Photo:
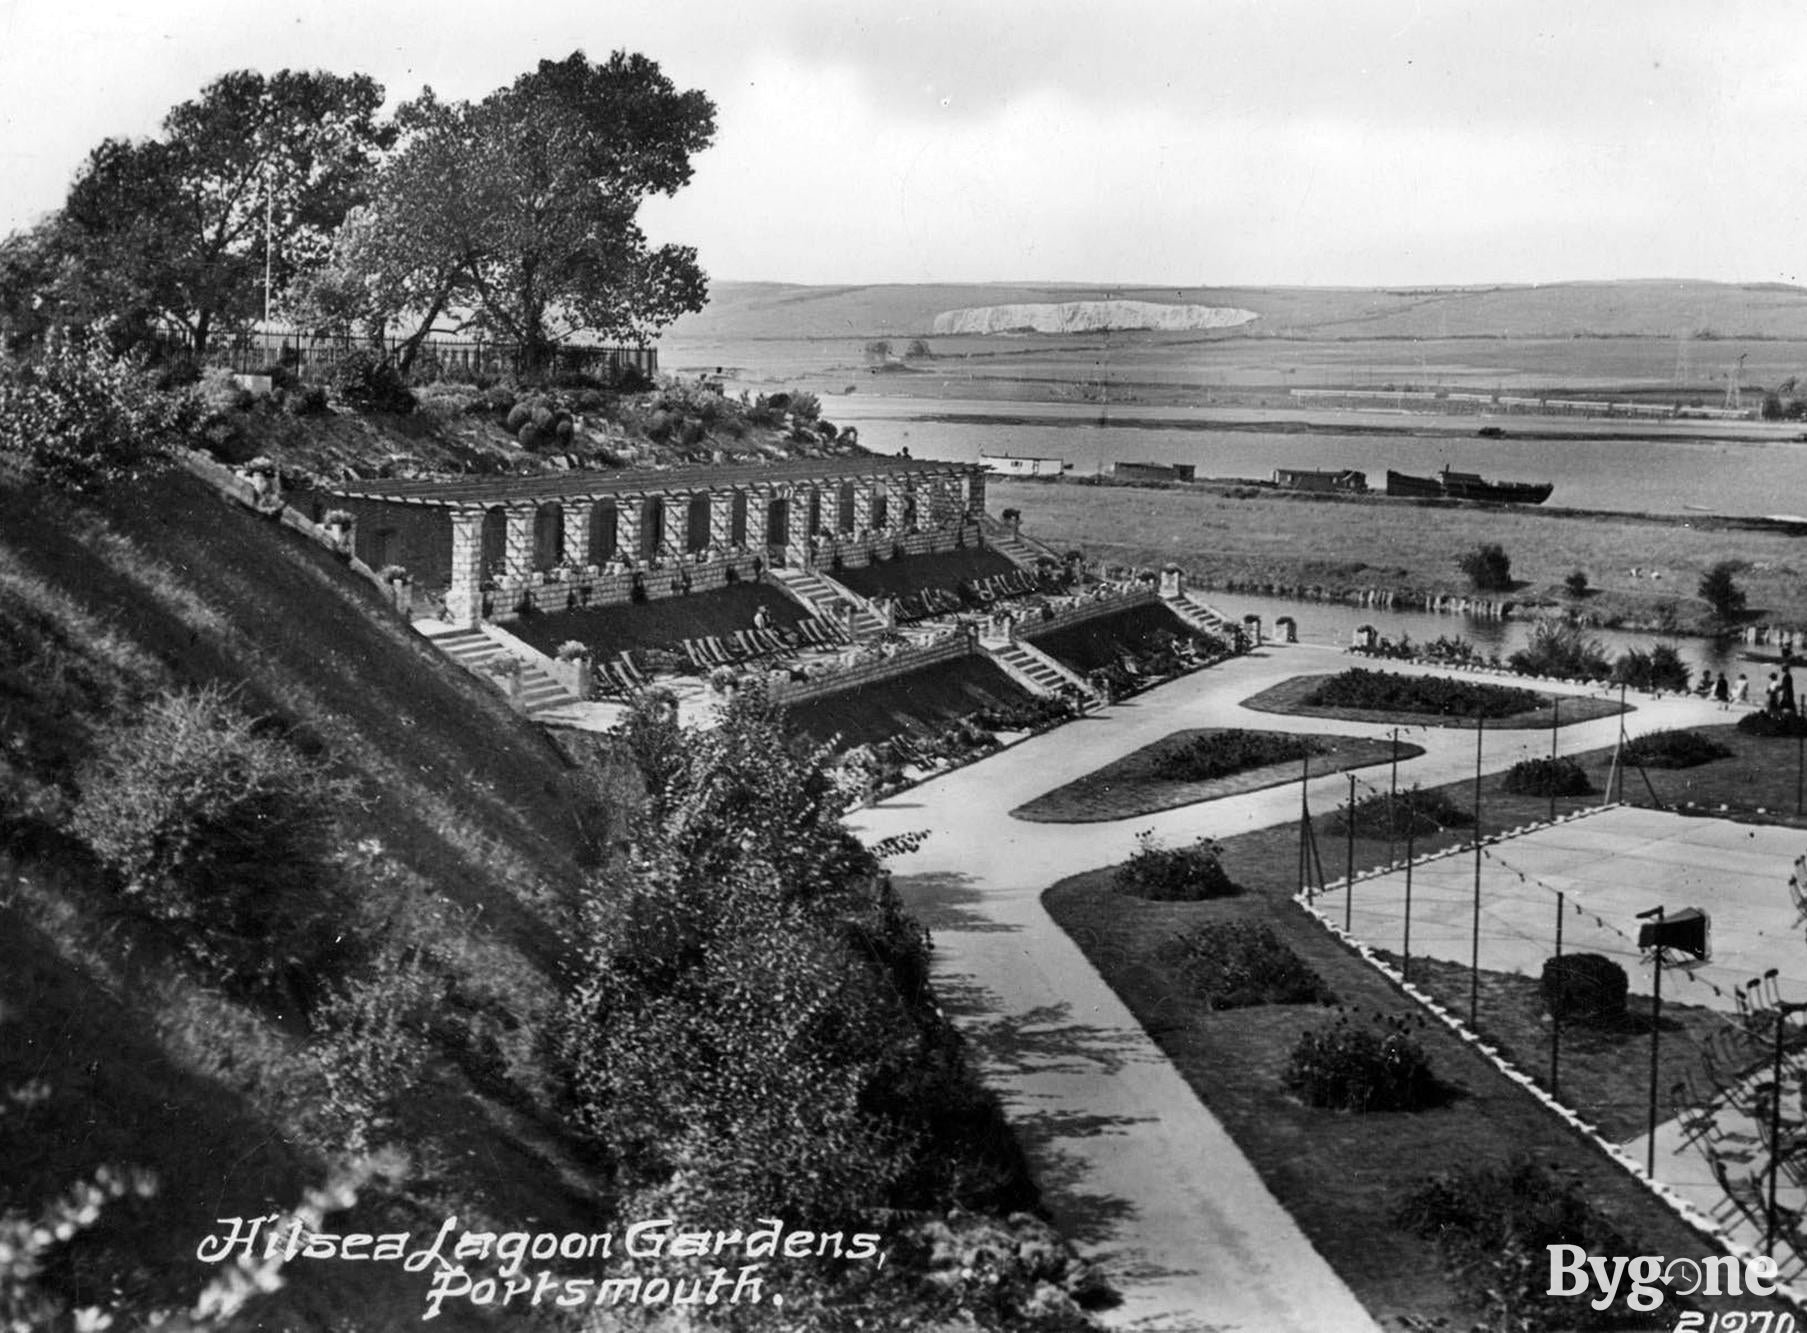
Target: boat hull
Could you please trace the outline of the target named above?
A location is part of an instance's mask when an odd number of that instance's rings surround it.
[[[1510,504],[1543,504],[1553,492],[1553,483],[1490,482],[1468,474],[1445,473],[1435,477],[1419,477],[1388,470],[1385,493],[1390,497],[1451,499]]]

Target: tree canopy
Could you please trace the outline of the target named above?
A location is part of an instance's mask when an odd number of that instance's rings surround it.
[[[61,215],[58,237],[80,280],[59,293],[73,316],[85,320],[107,317],[141,328],[160,322],[182,328],[196,355],[203,355],[218,322],[251,318],[263,304],[265,245],[269,245],[272,296],[285,288],[299,270],[319,261],[350,206],[359,200],[377,156],[392,134],[376,120],[384,90],[367,76],[285,71],[267,77],[251,70],[228,73],[167,114],[161,138],[140,142],[108,138],[91,153],[72,187]]]
[[[707,284],[691,246],[651,246],[636,221],[640,204],[652,194],[672,194],[691,179],[691,161],[714,137],[714,106],[702,92],[678,90],[652,60],[622,51],[595,65],[578,51],[560,62],[546,61],[508,86],[475,103],[445,103],[429,89],[397,114],[400,142],[377,176],[370,203],[342,231],[331,263],[308,293],[314,316],[384,330],[407,320],[406,362],[434,320],[449,308],[467,312],[472,325],[522,348],[529,367],[542,366],[561,342],[578,333],[613,339],[643,339],[683,312],[702,308]]]
[[[85,160],[59,214],[0,247],[0,329],[12,342],[35,341],[52,325],[106,325],[117,348],[175,332],[200,359],[224,327],[243,327],[263,312],[266,295],[300,323],[322,332],[402,335],[404,369],[428,332],[447,315],[522,350],[524,369],[543,369],[559,345],[577,336],[639,341],[706,300],[706,280],[691,246],[650,243],[637,221],[640,205],[653,194],[671,195],[691,180],[693,158],[713,141],[716,108],[701,91],[679,89],[645,56],[620,51],[595,64],[581,52],[539,66],[481,100],[445,103],[428,88],[388,120],[379,118],[384,90],[364,74],[229,72],[168,113],[156,138],[106,139]]]

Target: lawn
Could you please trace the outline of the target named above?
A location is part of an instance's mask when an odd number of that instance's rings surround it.
[[[610,656],[627,649],[678,649],[684,639],[723,635],[753,627],[756,613],[763,606],[773,627],[789,626],[811,614],[774,584],[743,582],[717,589],[676,597],[585,608],[566,612],[525,616],[507,626],[511,633],[549,655],[564,641],[577,640],[590,645],[601,655]]]
[[[1431,1173],[1503,1162],[1526,1153],[1573,1181],[1641,1252],[1677,1255],[1702,1253],[1703,1241],[1638,1183],[1438,1023],[1418,1032],[1436,1075],[1458,1091],[1450,1105],[1420,1113],[1358,1116],[1311,1110],[1282,1090],[1281,1073],[1301,1033],[1326,1019],[1310,1007],[1274,1006],[1211,1012],[1189,995],[1159,954],[1165,941],[1202,920],[1265,920],[1351,1011],[1362,1015],[1410,1013],[1416,1005],[1391,982],[1287,900],[1298,887],[1299,826],[1289,824],[1223,840],[1223,865],[1246,892],[1240,897],[1195,903],[1146,903],[1115,892],[1109,867],[1065,879],[1045,892],[1044,903],[1224,1125],[1282,1204],[1379,1321],[1413,1318],[1465,1327],[1472,1320],[1433,1243],[1406,1232],[1393,1221],[1399,1202]],[[1574,1037],[1577,1060],[1564,1062],[1564,1089],[1609,1124],[1630,1131],[1648,1076],[1648,1050],[1634,1023],[1615,1039]],[[1483,1024],[1525,1058],[1530,1074],[1549,1052],[1528,1034],[1523,987],[1496,978],[1489,983]],[[1493,775],[1482,781],[1482,830],[1494,834],[1543,818],[1552,807],[1547,798],[1511,796]],[[1362,868],[1386,862],[1392,850],[1384,839],[1356,839],[1355,863]],[[1690,1035],[1718,1020],[1666,1006],[1665,1018]],[[1467,831],[1447,830],[1419,840],[1420,852],[1466,843]],[[1609,751],[1583,757],[1598,785],[1611,758]],[[1473,805],[1474,786],[1465,782],[1446,789],[1457,805]],[[1598,803],[1597,796],[1555,800],[1558,813]],[[1686,1061],[1690,1043],[1672,1041],[1669,1061]],[[1445,981],[1414,962],[1414,975],[1436,985]],[[1698,781],[1736,759],[1688,772]],[[1772,773],[1770,788],[1792,782],[1792,772]]]
[[[1563,1025],[1558,1046],[1557,1090],[1563,1103],[1597,1126],[1605,1139],[1624,1142],[1648,1130],[1651,1002],[1648,996],[1629,995],[1624,1021],[1608,1029],[1573,1023]],[[1502,1056],[1550,1090],[1553,1027],[1547,1015],[1538,978],[1483,970],[1480,977],[1479,1036],[1499,1049]],[[1668,1090],[1689,1074],[1702,1087],[1714,1083],[1697,1054],[1717,1033],[1736,1028],[1731,1018],[1710,1008],[1666,1000],[1662,1008],[1662,1030],[1659,1041],[1659,1117],[1671,1117]],[[1471,984],[1469,968],[1459,963],[1420,957],[1412,960],[1409,980],[1454,1013],[1466,1014]],[[1379,951],[1396,969],[1401,961],[1397,955]]]
[[[1037,635],[1033,622],[1020,630],[1021,636],[1036,648],[1081,675],[1117,663],[1125,649],[1142,650],[1164,635],[1182,639],[1200,637],[1198,631],[1178,618],[1167,606],[1158,603],[1142,603],[1113,614],[1105,615]]]
[[[909,556],[901,560],[884,561],[863,567],[827,571],[832,578],[863,597],[904,596],[930,588],[953,589],[964,580],[979,579],[1015,571],[1019,567],[1006,556],[988,548],[964,548],[951,551]]]
[[[1474,717],[1427,712],[1392,711],[1341,706],[1313,706],[1305,701],[1335,677],[1321,674],[1296,677],[1283,681],[1243,701],[1244,706],[1258,711],[1343,721],[1473,729]],[[1616,699],[1526,691],[1542,701],[1536,707],[1504,716],[1487,718],[1487,729],[1520,729],[1549,728],[1559,715],[1562,723],[1582,722],[1620,713],[1622,707]],[[1473,686],[1480,683],[1464,679],[1460,683]]]
[[[1337,735],[1308,737],[1269,732],[1231,733],[1224,729],[1208,728],[1182,730],[1038,797],[1010,812],[1016,818],[1031,822],[1084,823],[1130,818],[1291,782],[1301,774],[1300,760],[1264,763],[1208,779],[1192,780],[1163,777],[1159,770],[1164,756],[1198,738],[1227,734],[1282,738],[1311,745],[1311,772],[1320,775],[1411,758],[1424,752],[1420,746],[1384,740]]]
[[[931,731],[987,707],[1014,708],[1033,702],[1031,695],[985,657],[969,656],[935,664],[914,672],[808,700],[789,707],[786,714],[793,729],[822,743],[838,736],[841,749],[882,741],[905,731]]]
[[[1779,622],[1807,622],[1807,586],[1800,581],[1800,539],[1788,534],[1630,515],[1423,506],[1400,502],[1316,500],[1261,494],[994,481],[991,505],[1020,505],[1033,519],[1033,535],[1127,566],[1182,564],[1202,588],[1320,588],[1330,598],[1367,588],[1470,596],[1472,590],[1455,565],[1456,556],[1482,542],[1498,542],[1510,556],[1516,588],[1506,599],[1567,604],[1561,581],[1574,569],[1585,570],[1596,590],[1585,609],[1605,621],[1655,623],[1661,604],[1672,603],[1685,628],[1705,631],[1708,608],[1693,594],[1702,574],[1722,559],[1748,563],[1739,577],[1753,611]],[[1661,583],[1631,576],[1632,565],[1665,572]]]

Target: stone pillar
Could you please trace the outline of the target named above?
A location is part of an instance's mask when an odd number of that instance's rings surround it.
[[[525,581],[532,571],[536,550],[536,527],[537,509],[534,505],[521,508],[511,508],[506,511],[504,566],[505,574]]]
[[[1182,597],[1185,589],[1185,574],[1178,566],[1169,565],[1163,568],[1161,575],[1159,594],[1162,598],[1170,600]]]
[[[479,511],[457,511],[452,514],[452,552],[450,581],[446,606],[453,624],[463,627],[473,627],[480,623],[482,608],[481,580],[482,574],[484,512]]]
[[[617,545],[622,555],[629,560],[638,563],[642,556],[642,527],[644,495],[636,494],[617,496]]]
[[[676,552],[680,557],[687,551],[689,496],[668,494],[663,497],[663,540],[668,552]]]
[[[586,498],[563,505],[563,519],[561,556],[566,563],[583,566],[591,563],[590,548],[595,504]]]
[[[747,531],[746,544],[752,552],[763,559],[767,557],[768,538],[770,530],[770,511],[776,497],[770,486],[751,487],[747,492]]]
[[[927,527],[934,529],[947,529],[953,526],[948,482],[948,478],[940,474],[929,479],[928,507],[929,513]]]
[[[711,543],[725,550],[732,545],[732,525],[736,491],[730,488],[709,492],[709,531]]]
[[[868,482],[856,482],[853,497],[853,526],[855,534],[871,531],[875,485]]]
[[[987,482],[987,477],[982,469],[976,469],[966,477],[967,512],[975,522],[985,513]]]

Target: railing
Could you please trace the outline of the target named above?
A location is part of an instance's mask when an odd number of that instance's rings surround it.
[[[239,373],[257,373],[276,363],[301,373],[327,370],[352,353],[368,352],[390,360],[398,356],[407,340],[397,337],[362,339],[311,336],[296,331],[263,330],[213,342],[205,360]],[[412,368],[416,374],[501,374],[522,370],[522,348],[514,342],[431,337],[420,345]],[[552,350],[552,370],[585,373],[604,378],[632,369],[650,378],[658,371],[657,347],[561,345]]]

